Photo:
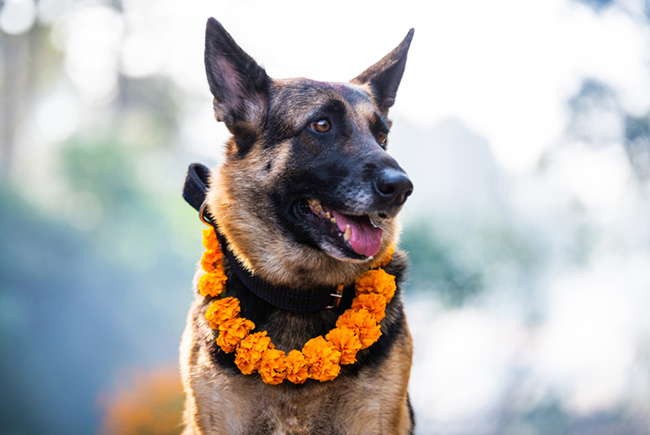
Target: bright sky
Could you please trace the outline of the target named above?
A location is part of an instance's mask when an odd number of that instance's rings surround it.
[[[650,80],[647,71],[649,40],[648,24],[637,18],[644,3],[640,0],[625,0],[622,7],[609,8],[599,14],[574,0],[547,0],[542,2],[458,0],[392,2],[388,0],[315,3],[294,0],[281,2],[245,1],[223,3],[206,0],[185,2],[180,11],[178,1],[123,0],[126,20],[102,5],[81,8],[57,21],[59,10],[71,2],[58,0],[42,0],[37,8],[40,20],[57,23],[52,42],[67,49],[66,68],[87,101],[101,101],[112,94],[116,84],[115,68],[137,78],[161,71],[172,74],[181,86],[208,101],[202,64],[204,26],[208,15],[218,18],[244,48],[275,77],[305,76],[324,80],[345,81],[358,74],[398,44],[411,26],[416,29],[405,76],[392,114],[422,126],[433,126],[450,117],[458,117],[472,130],[489,141],[494,157],[504,170],[523,174],[535,165],[543,150],[556,142],[566,126],[566,100],[575,94],[584,78],[600,79],[618,91],[625,110],[642,115],[650,109]],[[19,33],[31,25],[35,8],[32,0],[8,0],[0,17],[0,27],[9,33]],[[222,128],[208,125],[212,116],[205,114],[188,129]],[[69,129],[49,126],[57,139]],[[188,115],[196,117],[192,108],[188,108]],[[55,105],[70,106],[64,100]],[[75,125],[69,118],[63,125]]]
[[[505,169],[517,172],[529,170],[537,161],[544,148],[554,144],[566,126],[565,102],[575,94],[584,78],[603,80],[619,92],[626,110],[642,115],[650,109],[650,83],[646,68],[648,59],[648,27],[620,9],[613,8],[599,15],[579,3],[555,0],[541,2],[460,0],[431,2],[406,1],[399,4],[387,1],[333,2],[307,8],[304,2],[265,3],[249,2],[232,3],[226,7],[215,7],[213,3],[197,4],[188,21],[200,35],[205,15],[215,15],[235,37],[237,41],[276,77],[305,76],[327,80],[347,80],[380,58],[401,41],[410,27],[415,27],[416,34],[393,116],[404,117],[421,126],[432,126],[449,117],[459,117],[479,135],[487,138],[497,161]],[[194,43],[195,33],[192,29],[181,44],[185,53]],[[197,83],[202,86],[202,71],[195,69]]]

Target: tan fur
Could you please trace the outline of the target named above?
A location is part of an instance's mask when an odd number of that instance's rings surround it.
[[[251,434],[248,423],[254,415],[264,413],[276,428],[274,432],[254,432],[260,435],[274,434],[311,435],[310,424],[321,419],[341,434],[370,435],[376,434],[399,435],[410,433],[411,425],[406,399],[412,356],[412,339],[408,331],[392,349],[385,362],[376,369],[364,369],[355,377],[342,377],[330,382],[306,384],[296,388],[290,385],[268,385],[261,383],[256,376],[233,375],[221,372],[212,362],[205,347],[197,339],[196,325],[205,322],[202,316],[205,304],[197,300],[190,312],[181,347],[181,374],[188,397],[186,402],[184,435],[209,434]]]
[[[220,230],[229,241],[238,241],[230,247],[239,260],[252,272],[277,286],[295,286],[297,282],[304,286],[335,286],[341,284],[347,285],[354,281],[355,277],[367,270],[374,258],[361,262],[344,262],[336,260],[322,251],[298,246],[280,233],[278,223],[273,221],[267,211],[272,207],[259,192],[269,191],[279,176],[285,171],[289,153],[288,144],[278,147],[271,156],[265,156],[262,149],[254,148],[245,160],[229,159],[212,175],[207,198],[209,211],[216,219]],[[381,258],[392,244],[398,241],[400,227],[396,218],[385,221],[384,234],[381,247],[375,257]],[[356,106],[352,112],[356,115],[351,119],[355,124],[364,126],[372,110],[371,106]],[[298,107],[289,113],[293,123],[299,126],[305,122],[303,108]],[[273,80],[274,92],[280,92],[292,84],[296,79]],[[321,92],[318,98],[309,100],[309,105],[318,105],[320,101],[339,97],[333,92]],[[274,168],[281,168],[274,173],[265,174],[263,169],[271,159]],[[318,274],[300,275],[292,272],[305,269],[324,271]],[[234,145],[229,143],[227,150],[232,153]]]
[[[348,285],[385,256],[390,246],[397,243],[400,229],[396,215],[404,201],[372,209],[372,199],[379,196],[377,178],[361,180],[360,172],[386,161],[387,155],[371,129],[385,133],[386,115],[400,80],[412,32],[398,47],[352,82],[347,84],[313,82],[306,79],[272,79],[251,64],[252,59],[239,48],[217,21],[210,20],[206,36],[206,65],[217,120],[224,121],[234,136],[226,144],[226,161],[212,172],[206,198],[208,210],[235,256],[251,273],[275,286],[302,289]],[[330,434],[410,434],[413,430],[407,394],[413,348],[411,337],[404,317],[400,292],[387,305],[385,318],[381,321],[383,345],[358,352],[359,363],[354,369],[344,368],[335,380],[320,383],[311,379],[299,386],[286,381],[279,385],[265,385],[258,374],[245,376],[231,367],[232,361],[214,344],[218,333],[209,326],[204,314],[213,299],[198,294],[197,282],[203,272],[198,270],[194,280],[195,297],[188,315],[180,349],[181,376],[186,394],[184,434]],[[318,184],[317,194],[325,190],[333,197],[346,199],[340,214],[368,215],[381,212],[382,241],[379,251],[372,258],[328,251],[327,241],[320,245],[300,244],[287,227],[286,222],[279,222],[271,194],[281,181],[311,180],[312,173],[300,166],[329,153],[320,142],[300,139],[298,156],[307,155],[300,160],[295,158],[296,137],[326,104],[333,104],[345,114],[346,140],[336,140],[338,162],[368,162],[368,166],[356,165],[336,182],[341,190],[329,189],[331,177]],[[307,314],[267,308],[262,319],[276,348],[287,352],[301,348],[311,338],[320,334],[315,327],[334,326],[337,317],[347,307],[342,304],[338,312],[325,310]],[[398,76],[380,81],[393,83],[382,94],[375,95],[370,82],[385,70]],[[407,259],[399,250],[387,268],[402,276]],[[265,129],[282,133],[268,147],[264,142]],[[330,176],[332,162],[324,159],[324,171]],[[266,128],[269,119],[279,123],[277,128]],[[299,196],[295,189],[287,188],[290,193]],[[392,168],[401,168],[391,159]],[[345,243],[339,234],[336,243]],[[207,36],[219,42],[218,48]]]
[[[355,277],[367,270],[375,257],[381,258],[392,244],[397,242],[400,228],[398,221],[394,219],[386,224],[381,247],[377,255],[363,262],[344,262],[338,261],[319,250],[299,246],[284,237],[274,226],[264,211],[270,208],[256,192],[264,189],[267,180],[245,179],[239,174],[246,174],[254,165],[222,165],[219,172],[212,174],[211,187],[208,193],[208,208],[218,223],[219,229],[229,241],[237,240],[237,244],[228,245],[241,262],[252,272],[275,285],[292,287],[299,283],[303,286],[335,286],[341,284],[347,285],[354,281]],[[322,270],[322,274],[306,276],[294,272],[301,269]]]

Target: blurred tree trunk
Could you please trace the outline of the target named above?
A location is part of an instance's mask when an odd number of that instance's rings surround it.
[[[59,75],[56,72],[60,66],[61,55],[52,50],[48,43],[49,28],[35,24],[27,33],[19,35],[9,35],[0,31],[0,174],[9,177],[15,168],[15,153],[20,130],[27,119],[41,90]]]
[[[26,72],[29,68],[29,51],[30,39],[24,35],[19,36],[0,34],[0,43],[1,57],[0,70],[0,170],[2,174],[8,175],[13,167],[15,140],[18,126],[23,117],[26,106],[25,96],[27,89],[29,76]]]

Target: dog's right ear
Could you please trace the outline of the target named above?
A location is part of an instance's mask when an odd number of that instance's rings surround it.
[[[407,56],[414,33],[414,29],[410,29],[403,41],[392,51],[378,62],[367,69],[361,74],[352,80],[351,83],[362,84],[369,84],[372,88],[377,105],[383,114],[387,114],[389,108],[394,104],[396,93],[402,78],[405,68]]]
[[[205,66],[210,90],[214,97],[214,109],[217,120],[224,122],[234,136],[239,146],[239,139],[244,138],[246,143],[251,143],[252,136],[257,136],[261,127],[265,113],[270,80],[265,71],[246,53],[238,46],[230,35],[216,19],[210,18],[207,23],[206,30],[205,53]]]

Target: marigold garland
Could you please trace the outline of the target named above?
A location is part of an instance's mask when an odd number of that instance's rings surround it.
[[[273,348],[268,348],[264,353],[258,370],[264,382],[268,384],[275,385],[279,384],[285,379],[286,375],[287,364],[285,354],[283,351]]]
[[[340,362],[341,354],[334,345],[321,336],[319,336],[308,341],[304,346],[302,352],[305,358],[308,369],[308,377],[322,382],[332,380],[337,377],[340,371]]]
[[[219,325],[219,335],[216,341],[219,346],[221,347],[224,352],[229,353],[233,352],[246,337],[247,339],[249,333],[255,326],[253,322],[245,318],[235,317],[237,318],[230,319]]]
[[[215,268],[215,269],[202,275],[199,280],[199,289],[200,293],[204,296],[211,296],[215,297],[220,295],[225,289],[225,285],[227,280],[226,276],[221,268]]]
[[[385,316],[385,310],[387,303],[386,299],[383,295],[374,293],[365,293],[359,294],[354,298],[351,308],[359,310],[361,309],[365,309],[372,314],[377,321],[381,321]]]
[[[322,382],[335,379],[340,372],[342,365],[355,363],[358,351],[367,348],[376,342],[382,334],[380,322],[385,316],[386,307],[393,297],[396,290],[395,277],[382,270],[390,261],[395,248],[391,246],[387,254],[374,264],[376,268],[367,271],[355,280],[355,295],[351,308],[345,311],[336,322],[336,327],[324,336],[318,336],[308,341],[301,350],[291,350],[288,354],[275,348],[266,331],[251,333],[255,326],[253,322],[240,316],[241,309],[238,299],[231,297],[221,297],[225,290],[227,278],[223,270],[223,256],[214,229],[203,229],[203,244],[206,249],[201,259],[201,267],[205,273],[199,279],[198,287],[201,295],[219,298],[213,301],[204,315],[211,328],[219,331],[216,343],[226,353],[235,352],[235,363],[242,373],[246,375],[258,372],[265,383],[272,385],[280,384],[285,380],[300,385],[309,378]]]
[[[202,239],[202,243],[206,250],[216,250],[221,252],[220,245],[219,245],[216,233],[213,228],[203,228],[202,231],[203,238]]]
[[[337,350],[341,353],[340,364],[351,364],[356,362],[356,354],[362,347],[362,343],[357,334],[351,329],[345,327],[335,328],[326,335],[326,340],[333,344]]]
[[[346,327],[354,332],[359,338],[362,344],[361,348],[364,349],[375,343],[381,334],[379,323],[377,321],[368,310],[363,308],[359,309],[350,309],[345,311],[339,318],[336,323],[337,328],[342,328]]]
[[[301,384],[305,382],[308,377],[308,369],[304,355],[299,350],[291,350],[285,359],[286,365],[286,379],[291,382],[297,384]]]
[[[211,250],[211,249],[205,251],[201,259],[201,265],[203,270],[207,272],[212,272],[219,266],[222,259],[221,251]]]
[[[214,329],[218,329],[221,324],[238,316],[240,312],[239,300],[232,297],[226,297],[215,301],[210,305],[205,315],[206,319],[210,322],[210,326]]]
[[[396,288],[395,277],[385,272],[382,268],[370,270],[358,277],[355,281],[356,294],[367,293],[372,293],[379,294],[385,297],[388,304],[393,297]]]
[[[267,331],[262,332],[257,332],[249,335],[239,343],[236,353],[235,363],[243,374],[248,375],[259,369],[262,358],[268,349],[273,349],[274,347],[269,336],[267,336]]]
[[[376,261],[376,262],[371,265],[371,268],[383,268],[387,266],[390,262],[394,253],[396,248],[395,244],[391,244],[383,256]]]

